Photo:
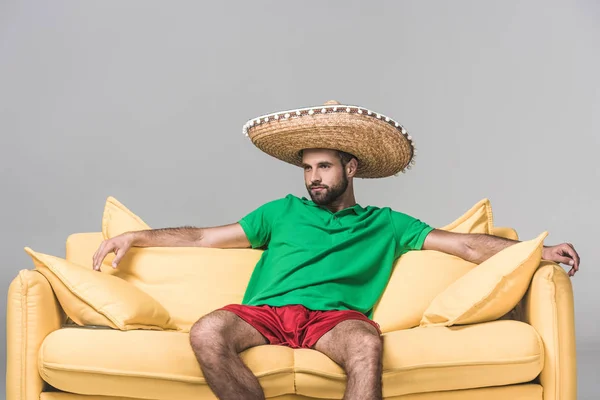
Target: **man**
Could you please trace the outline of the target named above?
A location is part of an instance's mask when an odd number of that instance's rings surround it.
[[[172,228],[127,233],[104,242],[94,256],[94,268],[98,270],[108,252],[116,253],[114,268],[131,246],[195,246],[225,248],[261,248],[265,249],[252,275],[241,305],[228,305],[201,318],[190,330],[190,342],[209,386],[219,399],[265,399],[258,380],[239,358],[239,353],[253,346],[272,344],[309,348],[322,352],[342,367],[348,376],[344,399],[382,399],[382,341],[378,325],[369,317],[389,278],[394,260],[408,251],[426,249],[449,253],[475,263],[480,263],[501,250],[518,242],[488,235],[460,234],[437,230],[415,218],[388,208],[362,207],[355,200],[353,181],[355,177],[370,178],[388,176],[405,170],[413,161],[415,151],[412,139],[401,126],[391,119],[359,107],[343,106],[336,102],[328,102],[323,106],[278,113],[261,117],[245,125],[244,131],[259,148],[275,157],[303,168],[305,184],[311,200],[290,195],[264,205],[234,224],[209,228]],[[544,248],[543,258],[572,265],[569,275],[573,276],[579,267],[579,256],[569,243]]]

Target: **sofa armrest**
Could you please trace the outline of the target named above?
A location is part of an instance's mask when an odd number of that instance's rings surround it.
[[[38,400],[45,385],[38,372],[38,354],[42,342],[48,334],[60,328],[65,319],[65,315],[60,306],[49,283],[43,275],[34,270],[22,270],[9,286],[7,302],[7,355],[6,378],[6,400]]]
[[[574,318],[574,302],[572,286],[569,276],[563,268],[556,263],[543,260],[534,275],[529,289],[522,302],[523,320],[534,327],[543,340],[545,353],[544,366],[539,378],[543,389],[543,400],[575,400],[577,396],[576,363],[576,344]]]

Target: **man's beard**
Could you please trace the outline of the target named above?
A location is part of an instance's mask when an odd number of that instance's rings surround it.
[[[330,187],[326,185],[320,184],[314,184],[306,186],[310,196],[313,202],[319,205],[326,206],[330,205],[338,199],[346,190],[348,186],[348,179],[344,170],[341,181],[336,185]],[[314,192],[310,189],[315,187],[322,187],[326,189],[316,192]]]

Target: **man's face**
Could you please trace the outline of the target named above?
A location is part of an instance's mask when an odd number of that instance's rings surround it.
[[[346,190],[348,186],[348,178],[337,151],[325,149],[308,149],[303,151],[303,163],[305,182],[306,187],[313,202],[320,205],[329,205],[341,196]]]

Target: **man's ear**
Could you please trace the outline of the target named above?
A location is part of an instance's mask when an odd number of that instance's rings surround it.
[[[352,158],[346,165],[346,170],[348,177],[353,177],[356,173],[358,165],[358,162],[356,158]]]

